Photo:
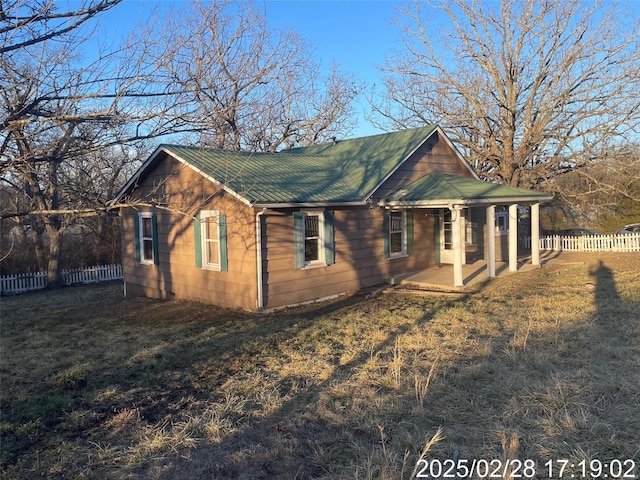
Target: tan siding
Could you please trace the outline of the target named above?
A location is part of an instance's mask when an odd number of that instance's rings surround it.
[[[255,309],[257,297],[255,242],[255,216],[253,210],[191,170],[166,156],[158,164],[153,172],[143,180],[136,192],[139,198],[159,192],[172,199],[171,208],[184,212],[188,215],[170,211],[140,207],[140,211],[152,211],[157,215],[159,265],[143,265],[135,261],[135,239],[133,230],[135,209],[124,209],[121,213],[122,218],[124,275],[129,293],[137,293],[160,298],[177,298],[214,303],[222,306]],[[193,221],[192,216],[202,209],[218,210],[227,216],[228,272],[220,272],[197,268],[195,262],[195,245]]]
[[[414,254],[405,258],[384,259],[382,211],[364,208],[336,209],[334,218],[336,262],[332,265],[298,270],[294,269],[293,234],[293,212],[268,213],[265,217],[265,235],[264,262],[266,272],[264,277],[265,307],[274,307],[303,302],[383,283],[385,276],[402,271],[418,270],[434,264],[435,258],[433,250],[433,217],[425,217],[424,212],[416,210],[414,214]]]
[[[374,196],[377,198],[384,198],[389,194],[429,173],[435,172],[439,172],[467,177],[473,177],[473,175],[469,170],[458,158],[455,153],[448,145],[436,132],[404,163],[389,178],[376,192]]]
[[[196,268],[194,232],[192,217],[157,209],[159,265],[142,265],[135,261],[133,219],[137,212],[131,208],[122,210],[123,262],[128,293],[164,298],[177,298],[195,300],[226,306],[255,309],[257,299],[255,237],[255,211],[179,162],[167,157],[160,159],[154,171],[143,180],[136,194],[142,198],[161,191],[174,207],[193,216],[201,209],[216,209],[227,215],[229,272],[217,272]],[[297,270],[294,266],[292,210],[268,211],[262,218],[264,306],[268,308],[303,302],[383,283],[386,275],[423,269],[435,263],[434,240],[434,216],[425,216],[428,210],[414,210],[414,254],[404,258],[384,259],[382,211],[356,207],[335,210],[335,263],[329,266]],[[458,160],[448,146],[436,136],[419,150],[386,182],[382,191],[391,191],[432,171],[443,171],[467,176],[471,174]]]

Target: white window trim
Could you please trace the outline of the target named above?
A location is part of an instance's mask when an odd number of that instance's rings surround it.
[[[389,258],[395,258],[406,257],[408,256],[407,233],[407,216],[405,210],[393,210],[389,212]],[[392,231],[391,226],[392,223],[391,218],[392,213],[401,213],[402,217],[401,241],[402,245],[400,252],[391,252],[391,236],[392,232],[397,233],[397,231]]]
[[[201,239],[201,252],[202,264],[201,268],[206,270],[221,271],[221,262],[220,264],[221,256],[220,227],[218,222],[217,239],[207,239],[207,230],[206,219],[210,217],[215,217],[219,219],[220,214],[219,210],[202,210],[200,213],[200,218],[201,226],[200,231]],[[211,263],[208,261],[209,257],[208,252],[208,243],[217,243],[218,255],[219,263]]]
[[[303,247],[303,259],[305,254],[306,234],[306,216],[311,215],[318,216],[318,260],[308,261],[304,260],[304,268],[312,268],[326,266],[324,243],[324,232],[325,228],[324,221],[324,210],[313,210],[300,210],[303,215],[303,221],[302,225],[303,229],[302,235]]]
[[[496,210],[495,215],[495,227],[496,235],[500,235],[503,236],[508,234],[509,226],[509,215],[508,211]],[[500,230],[499,227],[499,218],[503,218],[504,229]]]
[[[150,212],[138,212],[139,222],[139,237],[140,259],[140,264],[154,265],[155,261],[154,257],[155,247],[155,242],[157,239],[154,240],[153,235],[153,218],[154,214]],[[144,219],[149,219],[151,222],[151,236],[149,237],[144,236]],[[145,250],[144,246],[145,240],[151,240],[151,258],[145,258]]]

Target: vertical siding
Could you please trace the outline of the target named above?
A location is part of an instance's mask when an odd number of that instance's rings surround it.
[[[433,217],[427,217],[424,210],[415,210],[414,215],[414,252],[411,256],[392,259],[384,259],[382,211],[362,208],[334,209],[335,245],[335,264],[298,270],[294,268],[293,233],[293,211],[268,212],[264,217],[263,240],[263,255],[265,307],[274,307],[302,302],[384,283],[385,276],[425,268],[436,263],[433,248]]]
[[[252,209],[181,164],[166,156],[157,166],[150,175],[143,180],[136,192],[141,199],[159,195],[181,213],[154,208],[140,207],[140,211],[151,211],[157,215],[159,265],[141,264],[135,261],[134,220],[137,211],[131,208],[123,209],[121,214],[124,278],[127,284],[127,292],[158,298],[174,298],[201,301],[227,307],[238,307],[246,309],[255,309],[257,296],[255,243],[255,217]],[[218,210],[227,217],[228,271],[220,272],[197,268],[195,262],[195,246],[193,216],[201,209]]]

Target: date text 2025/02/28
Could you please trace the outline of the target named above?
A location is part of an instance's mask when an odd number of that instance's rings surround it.
[[[496,459],[488,460],[484,459],[432,460],[420,459],[417,464],[417,471],[416,478],[441,479],[490,479],[494,478],[555,479],[573,478],[578,479],[638,479],[636,461],[632,459],[620,460],[616,459],[605,461],[597,460],[584,460],[573,462],[567,459],[548,460],[540,464],[534,460],[506,459],[507,460]]]

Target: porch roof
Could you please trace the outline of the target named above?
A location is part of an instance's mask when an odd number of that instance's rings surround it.
[[[472,178],[456,176],[439,172],[433,172],[422,177],[394,192],[379,202],[384,206],[410,206],[441,207],[453,204],[460,205],[502,204],[519,203],[534,203],[548,201],[553,198],[549,193],[529,190],[477,180]]]

